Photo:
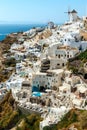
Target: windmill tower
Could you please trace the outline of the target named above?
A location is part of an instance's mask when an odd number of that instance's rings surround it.
[[[72,22],[76,22],[78,20],[77,11],[73,9],[71,13],[71,18]]]

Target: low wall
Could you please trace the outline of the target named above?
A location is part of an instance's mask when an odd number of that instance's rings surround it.
[[[24,114],[26,115],[29,114],[36,114],[41,115],[39,112],[32,110],[25,108],[27,107],[22,107],[18,105],[19,106],[17,106],[20,111]]]

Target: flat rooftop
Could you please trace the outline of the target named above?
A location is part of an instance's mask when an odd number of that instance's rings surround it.
[[[63,71],[65,70],[61,69],[49,70],[51,69],[47,70],[47,72],[56,73],[57,74],[65,72]]]

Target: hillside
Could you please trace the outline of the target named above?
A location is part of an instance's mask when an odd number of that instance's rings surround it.
[[[9,129],[16,130],[39,130],[39,124],[41,120],[41,117],[38,115],[33,114],[29,115],[25,115],[20,112],[17,108],[17,104],[13,98],[12,95],[11,91],[9,92],[8,92],[6,96],[4,98],[2,102],[0,102],[0,130],[11,130]]]
[[[75,129],[70,129],[73,128],[77,128],[75,130],[83,130],[87,130],[87,111],[83,110],[81,110],[73,109],[67,113],[57,125],[53,125],[49,127],[48,126],[43,129],[46,130],[73,130]]]
[[[84,65],[87,63],[87,50],[85,50],[85,51],[79,54],[79,55],[72,59],[69,59],[68,64],[67,65],[68,69],[73,70],[71,71],[75,74],[81,74],[84,78],[86,73],[87,73],[86,69],[87,71],[87,66]],[[87,80],[87,77],[86,78]]]
[[[15,130],[39,130],[39,124],[41,120],[42,120],[40,116],[35,114],[25,115],[18,110],[17,108],[17,104],[13,98],[11,92],[12,91],[8,92],[6,96],[5,97],[1,103],[0,101],[0,130],[10,130],[8,129]],[[50,126],[51,127],[45,127],[44,130],[70,130],[68,129],[74,126],[78,130],[87,130],[87,111],[83,110],[72,109],[72,110],[67,113],[61,120],[58,124]]]
[[[16,127],[12,129],[10,130],[39,130],[39,124],[42,119],[41,118],[39,115],[31,114],[32,115],[25,116],[25,117],[20,120],[22,121],[18,121],[20,122],[16,125]]]
[[[7,80],[12,73],[13,72],[9,71],[7,72],[5,69],[5,68],[10,67],[14,67],[16,63],[15,60],[11,59],[9,59],[9,60],[5,58],[4,60],[3,55],[3,54],[8,53],[9,53],[9,50],[11,46],[14,42],[17,42],[17,38],[8,36],[5,38],[6,39],[1,42],[0,43],[0,82],[3,82]]]
[[[19,113],[17,109],[15,101],[12,96],[11,91],[7,93],[7,94],[2,101],[1,103],[0,101],[0,130],[7,130],[14,126],[15,124],[19,119],[20,118]]]

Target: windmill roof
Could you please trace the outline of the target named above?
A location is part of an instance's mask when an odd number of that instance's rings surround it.
[[[77,13],[77,11],[73,9],[71,12],[72,13]]]

